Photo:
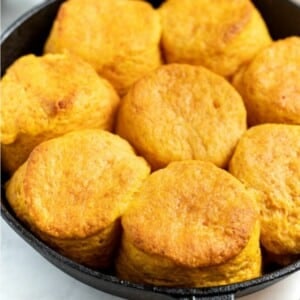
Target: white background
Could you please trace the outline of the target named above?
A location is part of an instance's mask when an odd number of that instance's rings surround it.
[[[120,298],[109,295],[85,285],[67,275],[49,263],[29,246],[13,231],[9,227],[2,219],[1,222],[1,244],[0,279],[0,300],[60,300],[64,299],[79,300],[116,300]],[[239,299],[243,300],[300,300],[300,271],[291,276],[268,288],[254,294]],[[2,0],[1,22],[3,30],[16,18],[30,7],[42,1],[40,0]],[[293,0],[296,2],[300,2],[300,0]]]

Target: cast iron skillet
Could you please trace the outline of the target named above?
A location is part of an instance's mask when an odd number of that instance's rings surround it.
[[[140,285],[118,279],[109,272],[100,271],[96,271],[81,265],[61,255],[49,247],[30,232],[16,217],[10,208],[5,197],[3,186],[8,177],[4,174],[1,174],[1,212],[4,219],[25,241],[49,261],[65,272],[77,279],[87,284],[105,292],[129,299],[213,299],[217,300],[233,299],[237,296],[249,294],[264,288],[276,282],[290,274],[300,269],[300,260],[284,268],[278,269],[259,278],[234,284],[209,288],[168,288],[152,286]],[[34,8],[14,23],[1,37],[1,50],[2,56],[1,73],[2,75],[10,64],[23,54],[32,53],[41,54],[42,48],[58,9],[63,0],[50,0]],[[270,29],[273,38],[279,38],[291,35],[300,35],[300,8],[285,0],[257,0],[257,5],[265,19]],[[157,0],[149,1],[155,6],[157,6],[163,1]]]

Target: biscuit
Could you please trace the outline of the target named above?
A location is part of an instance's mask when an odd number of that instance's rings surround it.
[[[236,75],[233,80],[233,83],[242,96],[246,106],[248,114],[248,122],[251,126],[263,123],[275,123],[300,124],[300,37],[290,37],[275,42],[265,49],[260,52],[247,67]]]
[[[161,168],[173,161],[192,159],[197,159],[210,161],[221,167],[226,166],[240,137],[246,130],[246,111],[241,97],[225,79],[200,66],[193,66],[181,64],[169,64],[161,67],[136,82],[122,101],[118,114],[116,132],[130,142],[141,155],[145,157],[154,169]]]
[[[139,187],[150,172],[150,168],[144,159],[136,156],[131,146],[121,138],[108,132],[100,130],[84,130],[67,134],[40,144],[32,151],[28,159],[15,173],[6,186],[6,195],[9,203],[19,218],[26,223],[39,237],[61,253],[87,266],[95,268],[104,268],[109,266],[117,244],[120,232],[119,218],[124,212],[132,199],[132,195]]]
[[[265,24],[259,13],[250,1],[246,0],[221,0],[214,2],[207,0],[169,0],[163,3],[159,10],[162,21],[162,47],[167,63],[186,63],[196,65],[202,65],[223,76],[228,77],[232,75],[244,64],[250,61],[258,51],[271,43],[271,39]]]
[[[1,81],[1,99],[2,103],[0,112],[1,124],[1,135],[2,167],[10,173],[14,172],[27,158],[33,148],[41,142],[74,130],[94,128],[111,130],[113,124],[114,116],[119,103],[119,97],[114,89],[108,81],[99,77],[90,65],[78,58],[63,54],[49,54],[41,57],[27,55],[20,58],[9,68]]]
[[[166,168],[152,173],[146,180],[140,189],[135,195],[132,204],[122,217],[123,234],[121,246],[116,262],[117,275],[123,279],[139,283],[151,284],[165,286],[188,287],[196,287],[220,285],[246,280],[260,275],[261,263],[261,256],[259,244],[259,212],[257,206],[255,193],[245,188],[238,180],[225,171],[218,168],[211,163],[198,161],[171,162]]]
[[[161,34],[161,26],[158,13],[152,8],[150,4],[142,1],[124,0],[88,0],[84,1],[80,0],[69,0],[61,5],[60,9],[45,46],[45,52],[68,52],[79,56],[84,59],[92,65],[100,75],[109,80],[121,95],[125,94],[128,89],[137,79],[158,67],[161,63],[161,57],[159,45]]]
[[[300,126],[295,125],[273,124],[264,124],[253,127],[247,131],[238,144],[235,152],[230,163],[229,169],[232,174],[248,186],[254,188],[260,193],[261,223],[261,243],[268,252],[278,256],[288,255],[287,256],[300,254],[300,174]]]

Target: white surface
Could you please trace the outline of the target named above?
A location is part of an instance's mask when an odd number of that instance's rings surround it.
[[[29,246],[13,231],[8,226],[5,222],[1,220],[1,250],[0,273],[0,300],[59,300],[63,299],[80,300],[116,300],[121,298],[108,295],[85,285],[70,277],[49,263],[34,250]],[[264,290],[251,295],[240,298],[242,300],[300,300],[300,272],[297,273],[278,283]],[[13,20],[33,5],[42,1],[40,0],[2,0],[1,22],[3,30]]]

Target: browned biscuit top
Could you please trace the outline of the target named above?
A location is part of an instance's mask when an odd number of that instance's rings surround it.
[[[146,180],[141,189],[136,195],[136,200],[122,218],[125,235],[134,246],[146,252],[168,258],[179,264],[190,267],[210,266],[222,263],[237,255],[246,245],[258,216],[254,194],[246,190],[244,186],[236,179],[226,172],[209,163],[198,161],[173,162],[166,168],[155,172]]]
[[[45,46],[45,52],[49,53],[68,52],[79,56],[91,64],[101,76],[109,80],[120,93],[124,94],[132,83],[145,74],[159,66],[161,63],[159,44],[161,33],[160,19],[158,14],[147,1],[112,0],[70,0],[63,3],[60,8],[52,29]]]
[[[132,193],[139,187],[142,181],[149,173],[149,167],[143,158],[137,157],[129,144],[116,135],[100,130],[85,130],[67,134],[61,137],[44,142],[35,148],[24,165],[13,176],[7,187],[7,196],[12,206],[19,215],[25,215],[25,219],[40,231],[52,236],[62,238],[82,238],[97,233],[113,222],[123,213],[130,201]]]
[[[225,166],[232,154],[237,141],[246,129],[246,111],[241,97],[231,85],[222,77],[200,66],[194,66],[183,64],[170,64],[161,67],[147,75],[135,83],[123,100],[118,114],[117,133],[128,140],[149,162],[154,169],[162,167],[173,161],[193,159],[197,159],[210,161],[221,167]]]
[[[185,0],[170,0],[164,2],[159,11],[161,15],[162,23],[162,47],[166,58],[168,62],[177,62],[195,64],[204,66],[223,76],[229,76],[235,73],[240,66],[250,61],[255,54],[266,45],[270,44],[271,40],[263,20],[254,6],[249,0],[219,0],[215,1],[207,0],[199,0],[195,1]]]

